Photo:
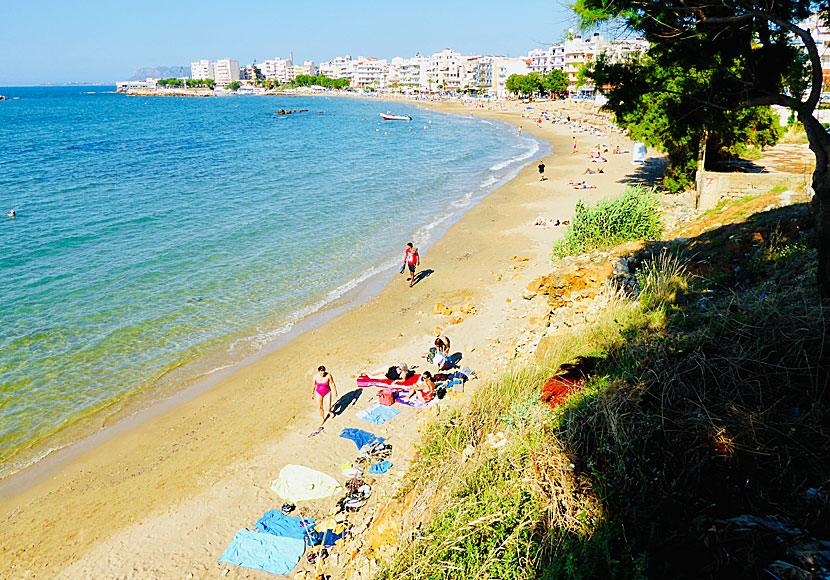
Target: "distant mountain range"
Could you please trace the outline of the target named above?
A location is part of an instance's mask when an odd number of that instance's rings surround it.
[[[160,66],[156,67],[147,67],[141,68],[135,71],[132,76],[127,79],[129,81],[145,80],[147,78],[190,78],[190,68],[179,66]]]

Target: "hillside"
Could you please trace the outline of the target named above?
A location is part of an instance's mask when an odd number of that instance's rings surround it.
[[[439,417],[425,435],[417,456],[394,498],[366,520],[349,546],[349,578],[827,578],[830,573],[830,520],[827,516],[830,478],[830,417],[827,405],[828,361],[822,354],[827,314],[816,298],[812,208],[792,192],[771,191],[697,215],[672,202],[664,206],[666,221],[677,225],[662,241],[632,243],[556,262],[552,274],[532,282],[522,297],[530,304],[544,303],[547,316],[529,318],[528,340],[516,348],[517,358],[500,377],[478,387],[467,404]],[[535,357],[526,356],[527,343],[539,345]]]

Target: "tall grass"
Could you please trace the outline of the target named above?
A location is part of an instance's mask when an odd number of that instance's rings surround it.
[[[659,213],[659,200],[653,189],[637,186],[627,188],[619,197],[602,199],[594,206],[586,205],[581,199],[577,202],[571,224],[566,231],[564,238],[554,243],[553,254],[558,257],[581,254],[596,249],[635,240],[653,240],[661,235],[663,228]]]
[[[664,249],[661,253],[644,263],[637,271],[637,278],[640,288],[640,300],[648,309],[657,309],[666,307],[676,303],[689,289],[689,275],[683,262],[679,256]]]
[[[605,533],[603,509],[589,481],[577,474],[555,431],[558,420],[555,412],[537,402],[541,386],[561,364],[579,356],[600,354],[621,341],[620,324],[639,317],[639,306],[619,294],[611,300],[605,315],[593,326],[576,327],[563,332],[535,364],[517,364],[478,388],[468,407],[443,419],[424,436],[419,462],[411,466],[404,492],[415,494],[417,517],[407,522],[409,530],[402,530],[400,549],[375,578],[384,579],[434,580],[448,578],[529,580],[543,577],[605,575],[613,564],[603,553],[605,543],[593,541]],[[499,452],[486,445],[487,434],[504,431],[510,444]]]

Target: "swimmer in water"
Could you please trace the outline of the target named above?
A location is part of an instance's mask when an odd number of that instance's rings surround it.
[[[16,212],[14,209],[7,214],[8,217],[16,217]]]

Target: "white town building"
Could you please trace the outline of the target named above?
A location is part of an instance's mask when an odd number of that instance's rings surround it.
[[[452,90],[460,88],[461,80],[461,55],[450,49],[444,49],[443,51],[436,53],[429,57],[426,67],[426,74],[427,90],[431,92],[441,90]]]
[[[601,54],[605,54],[614,62],[620,62],[644,52],[648,49],[648,42],[641,38],[625,39],[610,41],[603,38],[598,32],[588,39],[576,38],[565,41],[565,64],[564,71],[568,77],[570,94],[582,97],[593,97],[595,93],[595,87],[590,83],[580,85],[578,78],[583,67],[590,64]]]
[[[383,59],[359,57],[351,78],[351,86],[358,88],[365,88],[382,89],[386,87],[387,60]]]
[[[485,56],[480,59],[483,69],[483,78],[482,89],[492,97],[504,98],[508,96],[508,92],[505,85],[508,78],[512,75],[524,75],[530,73],[529,60],[520,58],[512,58],[500,56]]]
[[[320,63],[319,68],[319,73],[324,76],[333,79],[351,79],[357,62],[352,59],[350,55],[342,57],[336,57],[333,61]]]
[[[528,55],[530,62],[529,67],[531,71],[544,75],[554,70],[563,70],[565,65],[565,44],[554,44],[546,49],[535,49],[530,51]]]
[[[240,80],[240,69],[238,61],[233,59],[221,59],[216,62],[214,66],[214,79],[217,86],[225,86],[233,82]]]
[[[215,74],[214,63],[208,60],[200,60],[191,64],[191,79],[196,80],[215,79]]]
[[[290,61],[279,58],[266,60],[259,64],[258,68],[265,79],[274,80],[280,83],[287,83],[293,78],[292,73],[293,64]]]

